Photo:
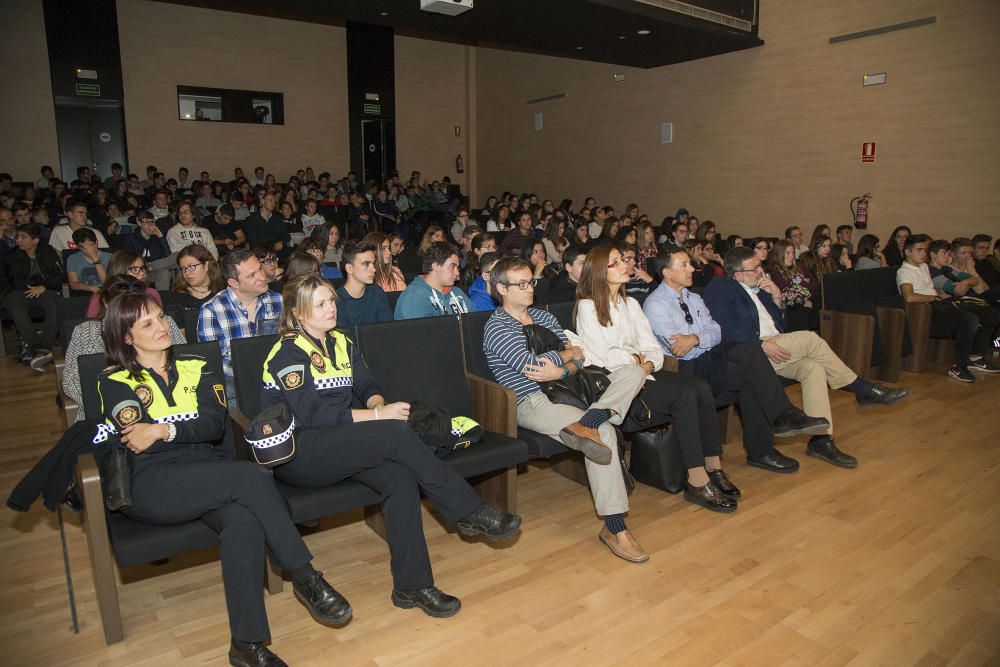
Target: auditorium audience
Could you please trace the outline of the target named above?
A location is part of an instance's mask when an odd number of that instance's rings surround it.
[[[204,303],[225,288],[226,284],[218,262],[204,246],[193,244],[182,249],[177,255],[177,264],[171,287],[165,298],[164,309],[172,314],[188,310],[199,310]]]
[[[479,273],[471,283],[468,294],[477,311],[493,311],[499,304],[493,294],[490,281],[490,275],[493,267],[500,258],[499,254],[494,252],[487,252],[477,259],[475,265]]]
[[[91,296],[85,314],[87,318],[94,318],[104,309],[100,296],[107,288],[110,282],[120,276],[127,275],[139,282],[144,288],[146,293],[162,308],[163,304],[160,295],[155,288],[149,287],[147,281],[148,267],[145,261],[134,252],[127,250],[119,250],[113,254],[106,268],[107,276],[103,282],[99,291]]]
[[[197,244],[204,247],[218,260],[219,253],[212,232],[198,224],[198,218],[193,204],[187,199],[178,204],[176,209],[177,223],[169,229],[166,235],[167,242],[171,252],[177,252],[191,244]]]
[[[392,292],[402,292],[406,286],[404,277],[400,269],[392,263],[392,254],[390,237],[380,232],[373,232],[366,235],[362,240],[376,248],[375,283],[387,293]]]
[[[20,342],[18,352],[19,361],[42,373],[51,359],[57,333],[56,304],[66,277],[58,253],[50,246],[41,242],[41,228],[33,222],[17,229],[15,236],[16,248],[3,256],[3,272],[0,276],[0,291],[3,308],[14,323]],[[42,315],[41,332],[32,320],[34,309],[40,310]]]
[[[818,296],[820,287],[819,282],[808,267],[794,258],[795,249],[789,241],[781,239],[777,241],[768,256],[768,260],[765,266],[768,274],[780,291],[782,304],[785,312],[785,331],[819,330],[819,319]]]
[[[345,245],[342,261],[345,279],[344,285],[336,289],[337,305],[337,324],[341,329],[369,323],[391,321],[394,314],[389,307],[385,292],[375,282],[377,247],[364,241],[352,240]]]
[[[912,233],[909,227],[902,225],[895,228],[890,235],[890,239],[887,243],[884,252],[886,261],[889,266],[900,267],[904,262],[905,254],[904,252],[906,240]]]
[[[865,234],[859,239],[858,246],[857,259],[855,265],[855,270],[867,270],[880,268],[888,266],[887,260],[881,250],[881,245],[878,237],[872,234]]]
[[[446,315],[456,315],[476,310],[475,306],[466,294],[455,284],[459,276],[459,258],[458,249],[446,242],[434,242],[425,251],[422,258],[423,275],[416,276],[400,295],[396,304],[394,318],[397,320]]]

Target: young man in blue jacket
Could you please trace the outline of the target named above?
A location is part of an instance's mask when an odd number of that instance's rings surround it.
[[[417,276],[400,295],[395,308],[395,319],[399,320],[446,315],[457,315],[477,310],[470,298],[459,288],[454,286],[459,274],[459,252],[457,248],[446,242],[433,243],[423,257],[423,276]]]

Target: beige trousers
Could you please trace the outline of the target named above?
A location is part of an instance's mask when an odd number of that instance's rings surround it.
[[[838,389],[852,383],[858,376],[849,368],[842,361],[821,337],[809,330],[778,335],[776,342],[792,354],[792,359],[784,364],[770,361],[777,374],[783,377],[796,380],[801,383],[803,399],[803,411],[811,417],[825,417],[831,425],[827,433],[832,434],[833,421],[829,400],[828,387]]]
[[[642,368],[636,365],[622,367],[610,373],[610,384],[599,400],[590,407],[611,410],[613,414],[610,420],[599,427],[598,431],[602,440],[612,451],[612,461],[604,465],[585,460],[587,474],[597,513],[602,516],[625,513],[629,508],[621,467],[615,431],[612,425],[620,425],[634,398],[642,389],[647,377]],[[576,407],[552,403],[543,392],[538,391],[521,402],[517,407],[518,425],[559,440],[559,431],[566,426],[579,420],[584,413]]]

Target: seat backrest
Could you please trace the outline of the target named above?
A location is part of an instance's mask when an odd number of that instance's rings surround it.
[[[820,277],[823,308],[836,311],[843,311],[848,304],[854,304],[865,300],[865,295],[863,287],[864,278],[867,271],[858,272],[850,271],[827,273]]]
[[[387,292],[386,296],[390,312],[394,312],[397,303],[402,291],[396,291],[392,292]]]
[[[231,352],[237,403],[239,411],[251,418],[255,417],[260,410],[260,393],[264,363],[270,351],[278,339],[278,335],[271,335],[234,339],[231,344]]]
[[[573,320],[573,312],[574,302],[563,302],[561,303],[552,303],[547,306],[547,310],[554,316],[562,327],[572,331],[576,329]]]
[[[81,355],[78,360],[81,390],[84,410],[85,414],[93,418],[101,413],[101,401],[97,386],[97,376],[108,365],[104,353]],[[173,346],[174,354],[180,354],[184,353],[201,355],[205,357],[209,366],[218,378],[223,378],[223,373],[221,355],[218,344],[213,341],[203,343],[190,343]]]
[[[495,380],[487,362],[483,348],[483,344],[485,324],[494,311],[482,311],[468,313],[460,316],[460,325],[462,334],[463,354],[467,371],[472,374],[490,380]]]
[[[200,310],[194,308],[182,310],[182,322],[175,322],[180,326],[182,326],[185,333],[186,339],[190,342],[194,342],[198,340],[198,329],[197,329]]]
[[[74,296],[72,297],[56,299],[56,312],[57,330],[60,336],[61,343],[64,347],[68,345],[69,339],[68,335],[72,332],[72,328],[67,329],[65,323],[69,321],[75,321],[77,324],[86,318],[86,312],[92,296]]]
[[[418,274],[422,271],[423,263],[423,257],[417,254],[417,249],[412,246],[406,246],[403,250],[397,257],[399,269],[405,274]]]
[[[881,268],[854,272],[862,279],[862,285],[866,295],[879,301],[901,299],[896,282],[897,267],[883,267]]]
[[[457,315],[435,317],[370,324],[359,327],[356,342],[368,366],[389,402],[420,400],[431,405],[449,410],[456,415],[472,416],[471,400],[466,382],[460,328]]]

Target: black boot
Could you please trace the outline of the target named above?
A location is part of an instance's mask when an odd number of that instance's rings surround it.
[[[323,577],[321,572],[314,570],[300,581],[293,579],[293,588],[295,596],[308,610],[311,616],[320,624],[332,627],[341,627],[350,621],[352,616],[352,609],[347,600],[334,589]]]
[[[516,514],[504,512],[483,502],[477,510],[457,522],[456,526],[459,532],[466,536],[484,535],[489,539],[494,541],[507,539],[518,533],[521,523],[521,517]]]
[[[287,667],[287,664],[272,652],[262,643],[248,643],[232,639],[229,654],[229,663],[235,667]]]
[[[777,418],[772,425],[774,437],[788,437],[801,434],[807,434],[811,435],[823,433],[829,429],[830,425],[826,418],[818,418],[807,415],[797,408],[792,408]]]
[[[461,602],[458,598],[449,595],[435,587],[429,587],[408,591],[393,589],[391,599],[394,605],[400,608],[407,609],[418,607],[428,615],[437,618],[445,618],[450,617],[458,613],[461,607]]]

